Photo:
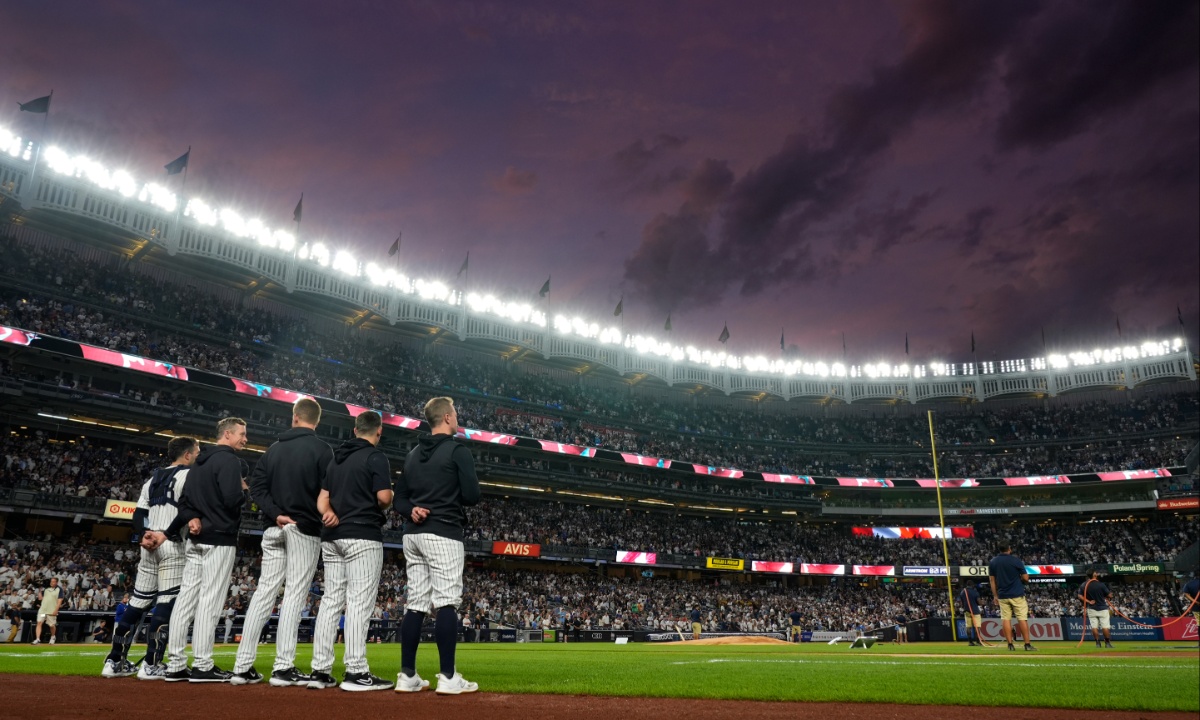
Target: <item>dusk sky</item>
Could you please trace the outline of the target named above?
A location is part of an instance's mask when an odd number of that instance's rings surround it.
[[[674,342],[712,349],[728,320],[731,353],[778,356],[780,328],[805,357],[839,359],[844,331],[851,360],[903,360],[907,332],[914,362],[969,359],[972,330],[982,359],[1040,355],[1042,327],[1052,350],[1117,344],[1117,317],[1127,341],[1178,336],[1178,305],[1195,349],[1200,296],[1200,1],[1005,1],[475,2],[386,0],[194,2],[8,0],[0,11],[0,124],[37,140],[42,117],[18,112],[17,104],[53,92],[49,141],[151,180],[166,178],[162,166],[192,146],[187,193],[287,228],[297,199],[304,192],[303,235],[381,262],[402,230],[401,268],[410,275],[451,280],[470,251],[470,288],[530,299],[552,274],[552,310],[617,324],[611,310],[624,295],[624,329],[663,337],[663,320],[671,312]]]

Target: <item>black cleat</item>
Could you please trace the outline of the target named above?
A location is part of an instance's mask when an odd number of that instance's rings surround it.
[[[233,685],[238,685],[255,684],[261,682],[264,678],[262,674],[252,667],[252,668],[240,673],[235,673],[229,678],[229,682]]]
[[[348,673],[340,686],[342,690],[355,692],[389,690],[394,687],[394,683],[370,674],[371,673]]]
[[[336,686],[338,682],[331,674],[323,672],[314,672],[309,675],[310,679],[306,686],[310,689],[323,689]]]
[[[213,667],[207,670],[199,670],[193,669],[189,681],[193,683],[225,683],[230,681],[233,673],[225,671],[214,665]]]
[[[163,679],[167,682],[186,682],[190,680],[192,676],[191,672],[187,667],[181,670],[173,672],[166,672]]]
[[[1008,643],[1007,647],[1009,651],[1015,651],[1015,647],[1013,643]]]
[[[1032,645],[1033,644],[1026,643],[1024,646],[1024,650],[1027,651],[1037,651],[1037,648]]]
[[[294,667],[283,670],[277,670],[272,673],[269,682],[271,686],[279,687],[302,686],[307,686],[312,679],[311,676],[301,673]]]

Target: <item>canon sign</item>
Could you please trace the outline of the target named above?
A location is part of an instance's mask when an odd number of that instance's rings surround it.
[[[1028,622],[1030,633],[1034,641],[1043,640],[1064,640],[1061,619],[1047,619],[1029,618]],[[995,618],[982,618],[981,637],[990,642],[1004,642],[1002,620]]]

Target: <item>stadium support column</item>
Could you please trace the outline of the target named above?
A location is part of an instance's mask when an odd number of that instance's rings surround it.
[[[954,602],[948,552],[948,542],[946,538],[946,530],[943,507],[940,491],[940,476],[937,463],[937,457],[933,423],[933,411],[927,411],[927,415],[931,442],[931,453],[935,486],[937,497],[940,527],[942,540],[946,582],[950,613],[950,620],[952,639],[957,643],[957,635],[955,621]]]

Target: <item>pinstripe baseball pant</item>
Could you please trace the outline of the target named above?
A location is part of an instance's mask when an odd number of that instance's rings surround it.
[[[334,642],[337,636],[339,615],[346,607],[344,664],[347,673],[364,673],[370,671],[365,654],[366,637],[379,586],[383,557],[382,542],[363,539],[341,539],[321,543],[324,566],[324,593],[319,608],[314,639],[312,671],[330,673],[334,659]]]
[[[312,582],[321,550],[321,538],[304,534],[293,523],[281,528],[272,526],[264,531],[262,539],[262,564],[258,584],[246,612],[242,637],[237,653],[234,672],[239,673],[250,669],[254,664],[262,631],[270,616],[278,595],[280,584],[284,585],[284,595],[280,606],[276,640],[276,655],[273,670],[286,670],[294,666],[300,616]]]
[[[405,534],[403,541],[403,547],[406,563],[406,575],[408,586],[406,609],[430,614],[437,608],[446,606],[457,607],[461,604],[465,555],[463,542],[428,533]]]
[[[186,647],[188,643],[188,630],[194,619],[193,646],[193,670],[210,670],[213,666],[212,653],[215,640],[215,631],[224,600],[228,593],[231,573],[236,553],[235,546],[219,546],[192,543],[189,539],[185,552],[185,564],[179,593],[169,625],[168,660],[168,672],[177,672],[187,667]]]
[[[179,591],[185,562],[184,543],[167,541],[154,550],[140,549],[140,560],[138,565],[130,606],[144,610],[150,608],[155,602],[168,603],[174,600]]]

